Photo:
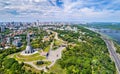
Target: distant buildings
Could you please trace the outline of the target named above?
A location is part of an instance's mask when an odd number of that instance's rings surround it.
[[[57,29],[57,30],[61,30],[70,31],[78,32],[78,28],[76,27],[72,27],[68,25],[68,26],[63,25],[62,27],[58,28]]]
[[[1,25],[0,28],[0,32],[4,32],[5,30],[5,26]]]
[[[38,19],[37,21],[32,23],[28,22],[30,23],[26,22],[9,22],[1,23],[0,26],[0,32],[4,32],[6,30],[4,29],[9,29],[8,32],[10,29],[10,33],[8,34],[4,34],[0,35],[0,41],[1,47],[5,48],[3,47],[9,48],[5,46],[11,46],[11,44],[12,44],[17,47],[20,47],[22,44],[21,40],[22,41],[19,37],[22,33],[23,37],[24,37],[25,33],[26,35],[26,31],[29,27],[30,29],[34,27],[35,29],[35,27],[39,29],[39,30],[41,29],[46,31],[49,30],[59,30],[68,31],[72,31],[76,32],[78,31],[77,27],[71,26],[71,23],[63,22],[40,22]],[[33,53],[34,51],[31,46],[30,44],[31,43],[27,41],[28,43],[26,47],[26,51],[24,52],[29,53]],[[46,36],[43,38],[43,43],[44,41],[48,41],[51,39]],[[52,34],[50,33],[48,32],[48,34]],[[16,37],[17,35],[18,37]]]
[[[18,39],[17,39],[13,41],[12,44],[17,47],[21,47],[22,45],[21,41]]]

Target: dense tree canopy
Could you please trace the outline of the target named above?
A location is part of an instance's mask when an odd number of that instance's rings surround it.
[[[72,32],[68,31],[64,32],[65,31],[56,31],[58,32],[60,37],[64,40],[68,41],[69,42],[73,42],[77,45],[75,46],[74,47],[69,45],[66,49],[67,50],[63,52],[62,57],[57,63],[61,65],[62,69],[66,69],[67,74],[73,73],[74,74],[116,74],[116,71],[115,66],[112,60],[110,59],[108,51],[105,43],[100,37],[100,35],[93,32],[89,30],[85,29],[81,27],[79,27],[79,30],[85,33],[84,35],[80,34],[79,32],[77,33]],[[83,41],[79,42],[77,38],[79,38],[80,35],[82,39],[83,37]]]

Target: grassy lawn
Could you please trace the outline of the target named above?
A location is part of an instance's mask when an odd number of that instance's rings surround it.
[[[44,56],[40,56],[40,54],[38,53],[31,55],[28,56],[20,55],[20,53],[16,54],[15,53],[14,57],[16,60],[24,62],[30,61],[41,60],[45,59],[45,57]]]
[[[48,52],[50,48],[50,45],[48,46],[44,49],[44,52]]]
[[[60,40],[54,40],[54,45],[57,46],[61,45],[62,43],[62,41]]]
[[[15,55],[19,54],[19,52],[17,53],[11,54],[6,57],[7,58],[14,58]]]
[[[55,65],[50,68],[49,72],[50,72],[54,74],[66,74],[66,70],[62,69],[59,64],[55,63]]]
[[[32,71],[30,72],[37,74],[35,73],[39,74],[41,71],[34,68],[32,66],[28,64],[24,64],[23,69],[24,67],[26,71]]]
[[[55,50],[64,42],[61,40],[54,40],[53,49],[51,50]]]

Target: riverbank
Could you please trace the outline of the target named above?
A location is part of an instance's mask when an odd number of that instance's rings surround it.
[[[97,31],[98,30],[94,28],[90,28],[84,27],[86,28],[93,31],[98,33],[102,35],[103,36],[104,36],[108,39],[112,41],[113,41],[114,44],[116,48],[116,52],[120,54],[120,35],[117,35],[120,33],[115,33],[111,32],[113,33],[107,32],[99,32],[99,30]]]
[[[120,55],[120,45],[116,40],[109,36],[102,33],[100,33],[101,35],[112,41],[116,49],[115,51]]]

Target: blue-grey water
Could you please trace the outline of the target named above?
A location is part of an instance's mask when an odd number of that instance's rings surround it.
[[[104,31],[104,28],[102,32],[101,30],[102,33],[108,36],[114,40],[118,43],[120,44],[120,31],[119,30],[115,30],[107,29],[108,30],[105,29]]]
[[[120,30],[116,30],[108,29],[109,28],[105,29],[105,28],[100,29],[92,28],[88,28],[94,31],[96,30],[105,35],[117,42],[119,45],[120,43]]]

